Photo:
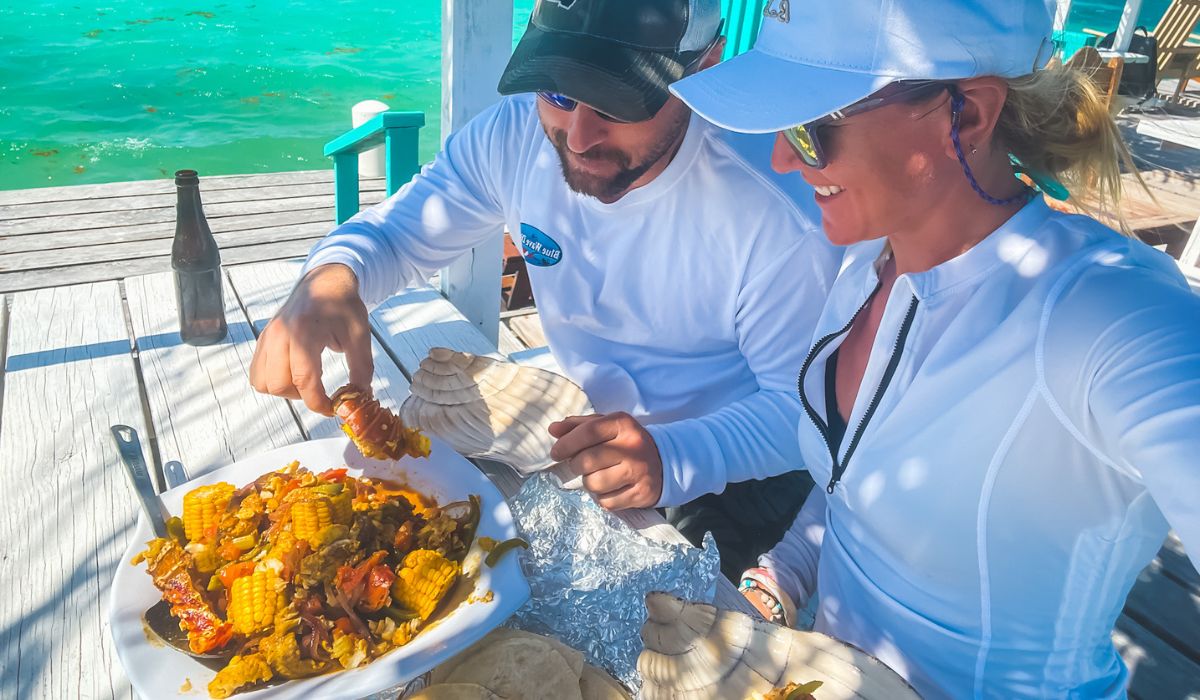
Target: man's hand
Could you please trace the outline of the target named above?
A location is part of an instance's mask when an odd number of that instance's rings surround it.
[[[568,462],[573,472],[583,476],[583,484],[598,504],[610,511],[653,506],[662,498],[663,468],[657,447],[652,437],[639,422],[627,413],[618,413],[569,417],[549,425],[549,433],[558,440],[550,452],[552,460]]]
[[[300,282],[276,315],[259,336],[250,369],[250,381],[254,389],[260,392],[292,399],[302,399],[310,410],[332,416],[332,405],[322,383],[321,353],[326,348],[346,354],[350,383],[369,389],[373,370],[368,312],[358,294],[358,281],[351,269],[339,263],[315,267]]]

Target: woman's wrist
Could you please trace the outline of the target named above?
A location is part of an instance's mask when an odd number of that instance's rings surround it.
[[[796,619],[796,607],[790,596],[780,588],[768,570],[756,567],[745,571],[742,575],[738,590],[747,597],[754,596],[762,602],[762,608],[770,613],[769,621],[792,626]]]

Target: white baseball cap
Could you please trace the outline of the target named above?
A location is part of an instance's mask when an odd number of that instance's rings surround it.
[[[1053,53],[1051,37],[1055,0],[796,0],[769,0],[764,9],[760,33],[752,50],[673,84],[670,90],[709,121],[730,130],[755,133],[773,132],[808,122],[845,107],[898,80],[950,80],[987,75],[1014,77],[1028,74],[1043,66]]]

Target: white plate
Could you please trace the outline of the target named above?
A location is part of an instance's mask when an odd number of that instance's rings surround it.
[[[387,462],[364,459],[345,437],[299,443],[254,456],[208,473],[160,495],[169,513],[181,513],[183,494],[200,485],[224,481],[240,487],[295,460],[314,473],[347,465],[351,474],[403,481],[442,504],[479,494],[483,504],[477,535],[501,541],[516,536],[511,514],[500,492],[478,469],[434,437],[430,458]],[[474,594],[493,591],[492,601],[460,604],[409,643],[362,667],[236,694],[234,698],[354,698],[384,690],[410,680],[474,643],[512,614],[530,595],[516,556],[508,556],[495,569],[481,566]],[[143,564],[134,567],[129,562],[153,536],[143,515],[129,547],[119,564],[113,582],[108,616],[118,655],[134,688],[142,698],[208,698],[206,686],[216,673],[181,652],[148,640],[140,615],[161,598]],[[180,689],[190,681],[189,693]]]

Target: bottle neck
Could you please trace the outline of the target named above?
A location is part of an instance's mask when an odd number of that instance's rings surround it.
[[[199,266],[211,266],[219,263],[219,252],[204,215],[198,185],[194,184],[177,185],[177,220],[172,252],[172,265],[178,269]]]
[[[182,227],[185,223],[189,224],[202,220],[204,216],[198,185],[177,185],[177,224]]]

